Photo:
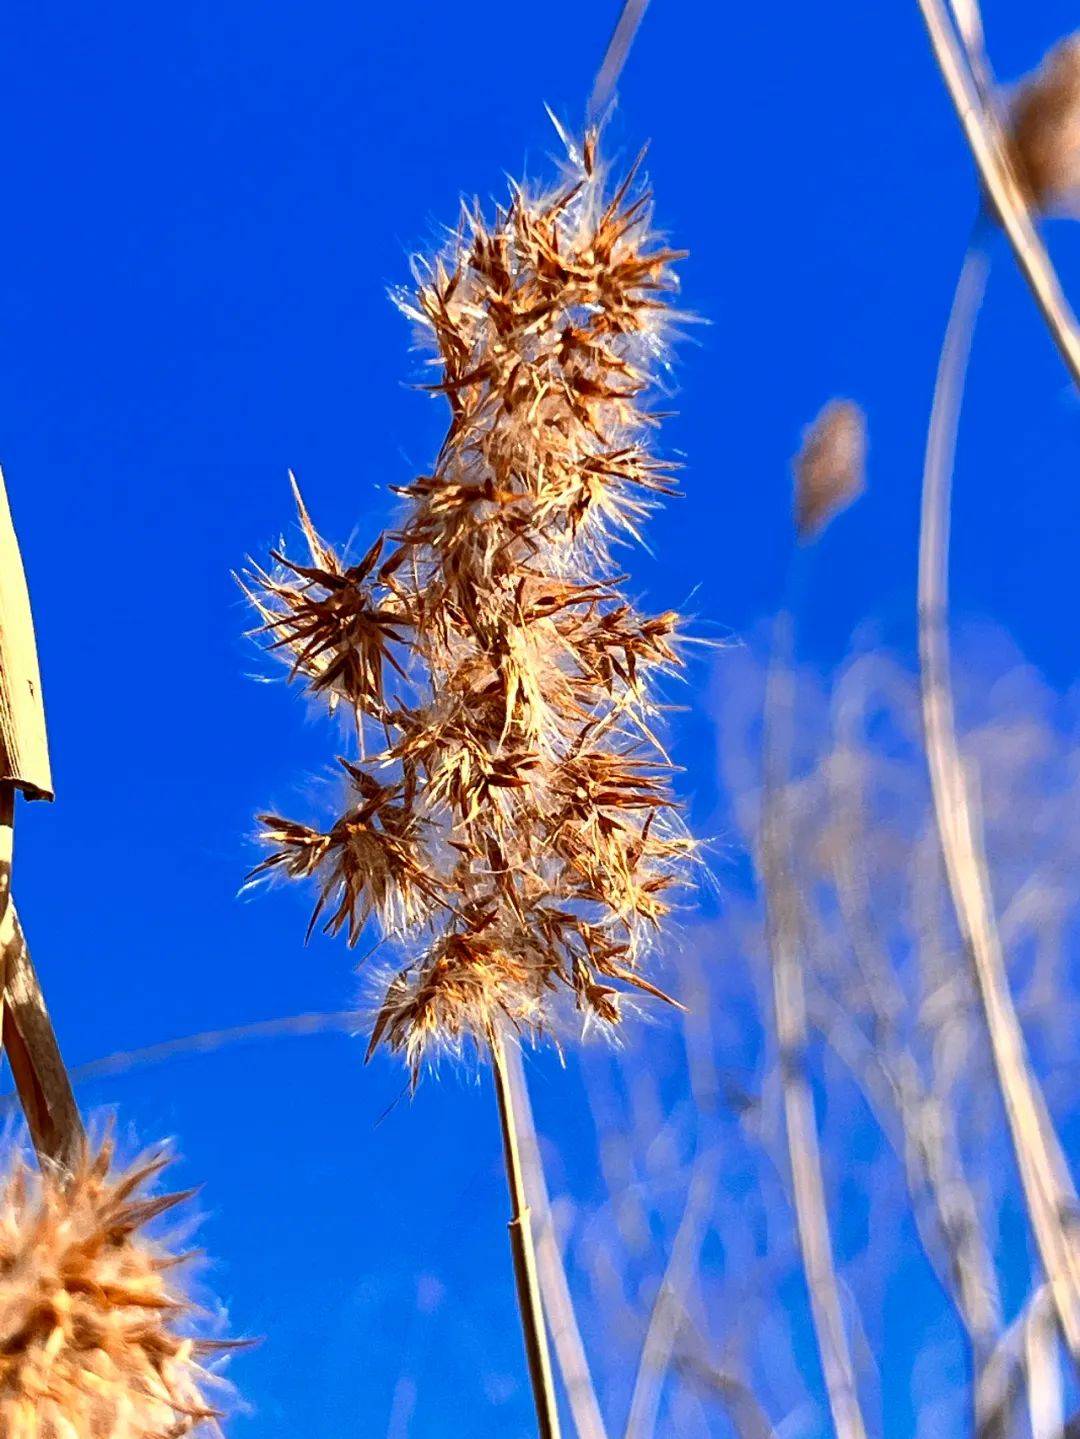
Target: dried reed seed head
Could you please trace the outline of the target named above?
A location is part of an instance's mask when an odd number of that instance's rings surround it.
[[[145,1191],[164,1166],[164,1158],[144,1158],[122,1173],[112,1173],[112,1146],[107,1142],[95,1153],[87,1154],[66,1186],[54,1175],[39,1176],[19,1157],[9,1172],[0,1195],[0,1434],[5,1439],[176,1439],[194,1432],[218,1433],[218,1411],[206,1398],[206,1388],[224,1386],[204,1369],[202,1360],[222,1346],[186,1335],[195,1313],[180,1284],[179,1259],[146,1235],[146,1225],[184,1200],[184,1195],[153,1196]]]
[[[415,950],[386,988],[372,1038],[406,1054],[414,1070],[431,1045],[484,1037],[501,1018],[535,1031],[549,1024],[560,994],[608,1025],[620,1018],[613,981],[661,994],[639,971],[649,938],[668,912],[692,851],[670,793],[671,766],[656,742],[655,677],[680,666],[676,614],[642,617],[622,596],[610,553],[612,540],[633,537],[660,497],[673,491],[672,468],[647,447],[656,421],[645,400],[664,355],[676,253],[650,237],[648,193],[635,193],[635,170],[610,193],[588,138],[565,185],[544,195],[517,188],[491,221],[470,207],[445,253],[416,266],[417,290],[396,297],[432,350],[436,376],[427,388],[450,405],[449,429],[432,471],[400,490],[406,505],[398,528],[350,567],[321,540],[297,495],[310,563],[296,564],[277,552],[271,570],[253,569],[247,580],[266,635],[313,694],[347,705],[355,716],[363,761],[347,762],[349,804],[324,831],[273,816],[262,817],[270,854],[256,873],[314,877],[320,889],[313,921],[356,944],[369,917]]]
[[[794,522],[798,538],[805,542],[814,540],[834,517],[858,498],[865,488],[865,463],[867,444],[865,416],[860,407],[850,400],[834,399],[826,404],[804,434],[800,450],[794,462]]]
[[[1008,116],[1008,133],[1012,158],[1019,180],[1036,208],[1043,211],[1061,209],[1076,214],[1080,203],[1080,32],[1060,42],[1047,56],[1040,68],[1020,84],[1013,98]]]

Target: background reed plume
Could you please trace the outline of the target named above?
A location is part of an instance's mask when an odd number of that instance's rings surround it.
[[[399,527],[350,565],[321,538],[296,494],[309,557],[302,564],[278,550],[246,579],[266,637],[311,693],[355,716],[359,756],[343,760],[346,808],[326,830],[273,815],[260,816],[269,854],[255,872],[315,878],[319,893],[312,920],[355,946],[369,918],[416,949],[385,987],[371,1040],[404,1052],[414,1073],[429,1045],[489,1036],[502,1017],[531,1032],[547,1028],[564,994],[586,1019],[613,1026],[620,1018],[620,986],[661,993],[640,967],[648,939],[667,912],[690,849],[673,813],[669,761],[655,736],[654,674],[677,667],[675,614],[643,617],[619,592],[611,544],[635,536],[659,497],[672,491],[671,467],[648,448],[655,419],[644,399],[664,354],[676,253],[649,235],[649,193],[636,187],[636,165],[609,196],[592,134],[579,149],[568,144],[570,176],[552,192],[516,188],[490,221],[468,206],[445,253],[416,265],[416,288],[396,298],[432,350],[436,377],[426,388],[449,404],[450,425],[433,469],[400,490],[407,504]]]
[[[37,1175],[18,1156],[9,1168],[0,1197],[0,1432],[8,1439],[63,1439],[73,1435],[117,1439],[178,1439],[196,1430],[218,1434],[219,1410],[207,1394],[223,1391],[222,1381],[208,1373],[203,1363],[223,1346],[193,1336],[198,1316],[181,1283],[181,1260],[148,1234],[146,1226],[190,1197],[184,1194],[155,1195],[147,1190],[168,1162],[164,1156],[144,1157],[125,1170],[113,1169],[113,1145],[108,1142],[83,1156],[70,1178],[51,1170]]]

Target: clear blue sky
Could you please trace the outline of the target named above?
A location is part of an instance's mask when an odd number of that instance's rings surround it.
[[[441,434],[440,407],[407,387],[419,374],[406,326],[385,298],[466,193],[501,198],[506,174],[544,175],[556,142],[542,105],[575,122],[617,13],[614,0],[568,6],[407,3],[9,2],[0,29],[4,129],[0,282],[0,453],[33,587],[58,799],[21,812],[15,887],[66,1053],[72,1062],[202,1029],[352,1003],[351,956],[328,941],[301,947],[308,899],[297,891],[238,899],[255,811],[269,804],[302,812],[335,740],[286,689],[263,687],[230,571],[290,523],[286,467],[293,467],[324,533],[365,543],[392,513],[386,488],[427,467]],[[668,448],[686,454],[685,496],[652,525],[652,554],[633,557],[634,589],[651,608],[687,604],[709,632],[741,634],[781,599],[788,553],[788,461],[802,426],[831,393],[854,395],[871,417],[871,494],[837,527],[803,627],[807,651],[827,662],[867,618],[901,648],[911,641],[920,452],[937,348],[975,204],[971,171],[912,0],[735,6],[653,0],[627,71],[610,142],[627,154],[648,139],[658,222],[691,256],[682,269],[685,305],[711,322],[681,348]],[[87,1086],[88,1105],[114,1105],[144,1139],[177,1135],[185,1180],[203,1181],[212,1280],[239,1330],[268,1338],[233,1368],[255,1411],[235,1428],[249,1439],[385,1434],[395,1378],[406,1361],[421,1385],[413,1439],[529,1433],[506,1256],[503,1193],[489,1088],[446,1075],[381,1119],[405,1078],[386,1058],[364,1069],[361,1044],[330,1036],[226,1050]],[[955,594],[961,612],[998,619],[1057,684],[1080,668],[1076,581],[1078,403],[1009,263],[998,264],[983,318],[958,477]],[[1024,6],[989,0],[985,15],[999,72],[1021,74],[1077,17],[1067,0]],[[707,829],[717,806],[713,734],[704,699],[678,739],[696,822]],[[540,1065],[540,1121],[554,1133],[579,1092],[576,1073]],[[1057,224],[1050,235],[1067,288],[1080,297],[1080,227]],[[414,1318],[420,1278],[431,1315]]]

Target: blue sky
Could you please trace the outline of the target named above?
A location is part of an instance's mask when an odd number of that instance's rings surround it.
[[[618,7],[340,3],[10,4],[0,24],[0,83],[5,115],[0,244],[0,453],[31,582],[49,715],[58,802],[21,810],[15,888],[65,1051],[72,1062],[202,1029],[351,1004],[358,988],[347,952],[325,941],[302,948],[307,896],[288,892],[237,899],[258,808],[303,809],[336,741],[284,687],[263,687],[231,573],[290,524],[289,466],[325,534],[364,543],[393,513],[386,489],[426,467],[440,439],[441,408],[408,387],[419,373],[406,326],[385,297],[466,194],[501,198],[506,175],[545,175],[557,143],[543,104],[575,123]],[[704,633],[741,636],[782,598],[789,551],[788,462],[801,428],[830,394],[849,393],[868,410],[871,492],[838,526],[813,580],[802,632],[806,654],[827,664],[858,625],[911,647],[920,455],[938,345],[975,206],[975,183],[912,0],[732,6],[653,0],[623,82],[609,146],[628,155],[647,139],[658,224],[691,253],[682,270],[684,304],[706,320],[680,349],[667,448],[685,455],[685,495],[651,526],[651,553],[632,556],[633,588],[648,607],[688,606]],[[87,1105],[113,1105],[142,1138],[177,1135],[185,1180],[203,1181],[212,1281],[240,1330],[268,1338],[234,1367],[254,1412],[235,1431],[253,1438],[385,1433],[403,1354],[419,1383],[413,1438],[529,1432],[505,1248],[503,1192],[489,1087],[446,1074],[401,1104],[401,1068],[336,1035],[231,1049],[88,1085]],[[977,343],[957,481],[954,595],[959,612],[1002,622],[1056,686],[1076,676],[1077,399],[1006,257],[999,253]],[[724,654],[699,671],[677,742],[696,825],[707,831],[719,810],[709,685],[724,683]],[[991,0],[985,10],[992,54],[1003,77],[1020,75],[1076,20],[1066,0],[1021,7]],[[538,1065],[540,1121],[555,1134],[578,1100],[579,1076]],[[1080,296],[1080,227],[1056,224],[1049,235],[1067,289]]]

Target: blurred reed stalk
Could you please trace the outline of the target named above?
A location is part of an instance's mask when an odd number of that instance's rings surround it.
[[[820,1145],[805,1057],[808,1035],[806,996],[799,954],[802,941],[799,900],[787,850],[790,831],[786,793],[789,769],[794,688],[792,679],[793,621],[787,612],[777,618],[773,654],[766,689],[763,744],[764,773],[759,848],[766,907],[766,932],[772,972],[774,1015],[795,1216],[816,1341],[837,1439],[866,1439],[866,1429],[859,1402],[857,1383],[841,1306],[826,1202]]]
[[[1076,1191],[1032,1067],[1013,1002],[993,903],[974,786],[964,767],[956,732],[948,640],[948,569],[951,491],[959,417],[975,322],[987,278],[988,258],[973,245],[962,266],[939,361],[924,461],[918,585],[918,616],[924,726],[935,813],[953,906],[970,956],[1032,1230],[1065,1340],[1075,1361],[1080,1361],[1080,1254],[1075,1235]],[[940,0],[919,0],[936,56],[979,168],[991,213],[999,222],[1076,384],[1080,387],[1080,333],[1036,229],[1037,216],[1060,203],[1075,209],[1080,182],[1080,48],[1075,37],[1059,46],[1012,100],[1004,124],[1000,116],[993,73],[984,51],[978,0],[953,0],[954,25]]]
[[[945,336],[934,393],[924,468],[919,560],[918,619],[924,725],[935,812],[952,901],[973,968],[1032,1229],[1067,1344],[1074,1358],[1080,1361],[1080,1256],[1069,1218],[1077,1212],[1076,1192],[1032,1068],[1010,991],[990,887],[973,784],[965,769],[958,742],[951,682],[948,631],[948,570],[951,488],[960,408],[974,325],[986,281],[987,260],[980,250],[971,250],[965,258]]]
[[[807,1002],[800,950],[807,940],[790,848],[793,831],[788,794],[790,778],[794,702],[794,622],[790,610],[778,615],[764,701],[762,748],[763,775],[759,843],[781,1088],[797,1230],[816,1340],[837,1439],[865,1439],[866,1432],[840,1298],[829,1222],[819,1138],[806,1062],[808,1038]],[[861,495],[865,482],[866,427],[861,411],[851,401],[835,400],[826,405],[806,432],[793,466],[793,506],[796,537],[802,545],[816,540],[836,514]],[[790,571],[793,578],[801,555],[795,550]]]
[[[970,1347],[977,1435],[990,1436],[990,1418],[1006,1411],[1010,1381],[1003,1381],[997,1346],[1002,1322],[1000,1291],[976,1196],[966,1168],[948,1095],[937,1087],[933,1073],[926,1079],[914,1054],[906,1044],[896,1022],[909,1005],[892,967],[885,937],[878,930],[862,859],[872,844],[864,825],[869,803],[861,782],[859,723],[863,721],[862,702],[849,674],[833,704],[840,741],[827,766],[827,786],[838,842],[829,845],[829,864],[842,921],[848,935],[872,1021],[871,1043],[843,1006],[819,992],[814,999],[814,1022],[855,1080],[904,1170],[916,1230],[926,1256],[953,1302]],[[930,1220],[923,1210],[927,1199],[932,1207]]]
[[[964,0],[954,6],[962,27],[959,33],[943,0],[917,0],[938,66],[972,152],[992,212],[999,221],[1033,297],[1073,379],[1080,388],[1080,330],[1034,222],[1031,205],[1015,169],[1008,137],[992,102],[990,71],[981,47],[982,28],[976,0]]]

